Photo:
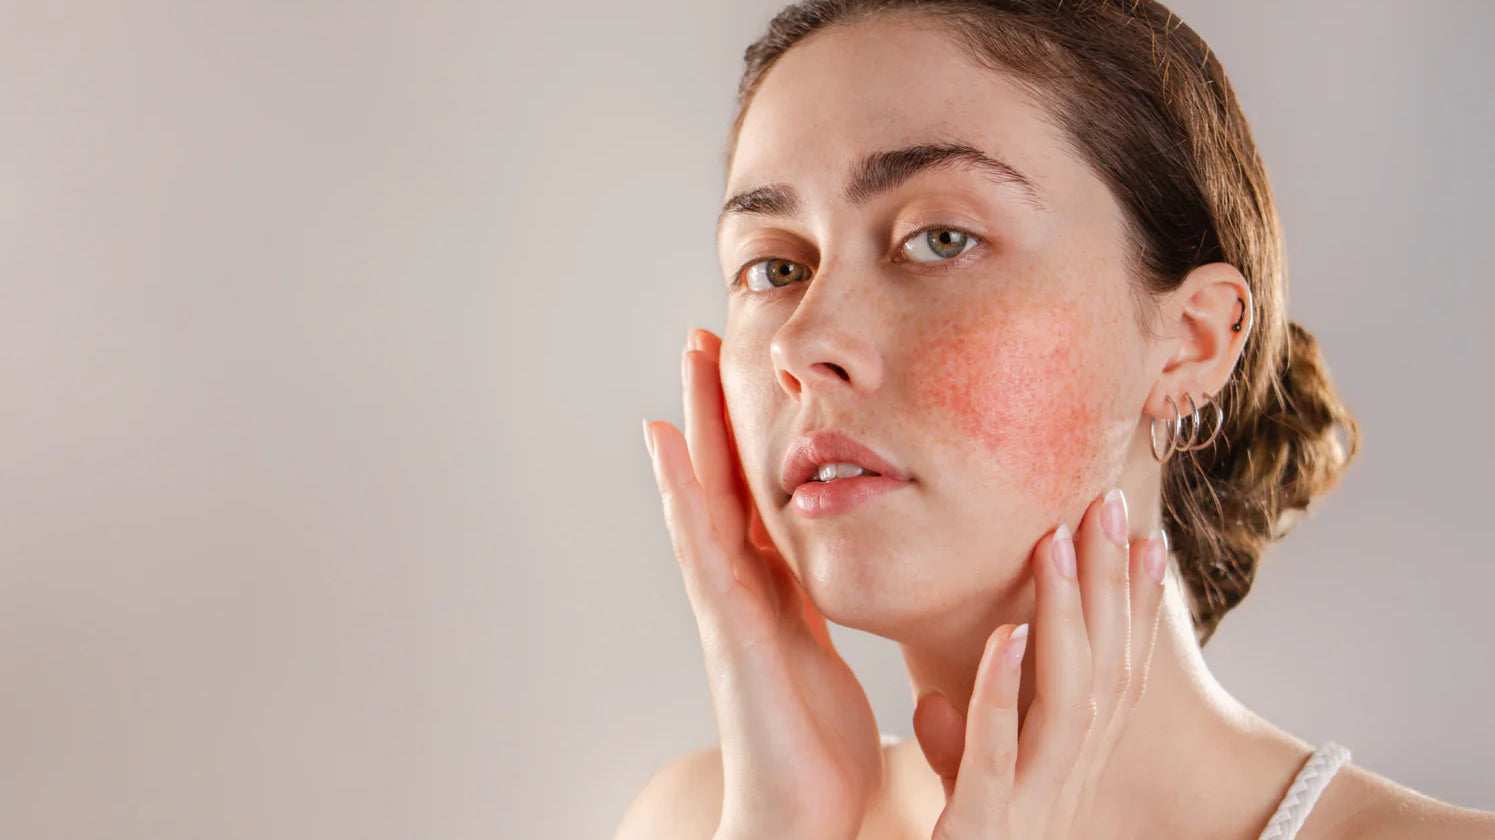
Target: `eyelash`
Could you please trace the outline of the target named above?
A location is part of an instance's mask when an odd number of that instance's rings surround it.
[[[949,231],[959,233],[976,242],[976,246],[967,249],[954,257],[922,263],[914,262],[925,270],[940,272],[951,269],[957,264],[964,264],[967,258],[985,243],[984,238],[960,227],[952,225],[935,224],[926,226],[911,233],[899,242],[897,252],[902,253],[905,245],[916,237],[934,230]],[[744,280],[744,275],[748,269],[759,263],[780,258],[772,256],[767,256],[754,259],[744,264],[737,269],[728,288],[729,293],[743,290],[755,295],[771,294],[792,284],[764,291],[751,290]],[[781,261],[802,265],[791,260]]]

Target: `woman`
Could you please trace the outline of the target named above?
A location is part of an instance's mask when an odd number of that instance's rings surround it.
[[[812,0],[785,9],[746,54],[718,242],[730,308],[723,336],[693,330],[683,357],[686,429],[644,425],[669,529],[701,633],[722,747],[684,756],[655,776],[624,817],[618,837],[736,839],[1206,837],[1495,837],[1495,816],[1439,803],[1353,765],[1339,744],[1309,745],[1248,711],[1212,678],[1200,654],[1220,620],[1248,591],[1261,550],[1338,477],[1356,450],[1356,425],[1336,395],[1312,336],[1287,319],[1280,230],[1263,166],[1221,66],[1198,36],[1162,6],[1151,2]],[[826,634],[826,618],[899,642],[915,694],[914,740],[883,745],[867,699]]]

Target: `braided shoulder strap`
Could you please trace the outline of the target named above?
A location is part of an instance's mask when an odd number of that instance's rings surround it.
[[[1331,741],[1322,744],[1309,758],[1299,772],[1261,836],[1259,840],[1290,840],[1295,836],[1322,792],[1342,764],[1348,761],[1351,754],[1347,748]]]

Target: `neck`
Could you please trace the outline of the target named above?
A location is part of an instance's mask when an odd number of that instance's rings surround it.
[[[1254,715],[1224,690],[1207,668],[1194,634],[1185,592],[1170,558],[1161,617],[1143,698],[1129,714],[1094,791],[1092,803],[1072,832],[1075,837],[1256,836],[1307,753],[1307,745]],[[960,638],[900,645],[909,672],[914,702],[929,689],[939,689],[963,714],[967,711],[986,637],[998,624],[1033,619],[1032,580],[1026,588],[1027,615],[980,621]],[[1035,656],[1024,657],[1019,704],[1019,729],[1033,701]]]

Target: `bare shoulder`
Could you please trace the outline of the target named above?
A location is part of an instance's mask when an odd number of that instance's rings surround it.
[[[626,810],[614,835],[614,840],[711,840],[720,821],[723,796],[723,770],[719,746],[690,751],[667,763],[650,779]]]
[[[1389,840],[1414,837],[1430,840],[1495,840],[1495,814],[1456,806],[1427,796],[1357,765],[1347,764],[1340,769],[1310,816],[1302,836],[1308,837],[1308,827],[1318,816],[1320,829],[1313,835],[1326,840]]]

